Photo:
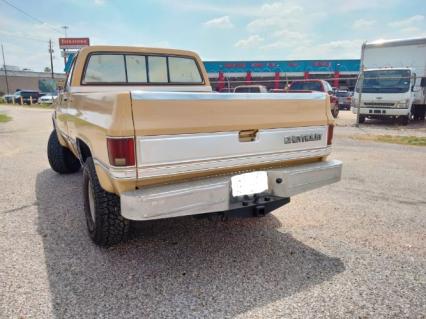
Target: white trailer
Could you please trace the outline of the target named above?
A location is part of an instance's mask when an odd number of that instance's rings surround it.
[[[361,71],[352,102],[352,111],[359,114],[359,122],[364,122],[366,118],[379,118],[390,117],[399,118],[403,124],[407,124],[412,119],[424,119],[426,110],[426,38],[383,41],[377,41],[363,44],[361,55]]]

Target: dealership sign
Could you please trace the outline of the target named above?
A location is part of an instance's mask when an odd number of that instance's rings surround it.
[[[59,38],[59,45],[60,49],[79,49],[83,47],[89,46],[90,44],[89,38]]]

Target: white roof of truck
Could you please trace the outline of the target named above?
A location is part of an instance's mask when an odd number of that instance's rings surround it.
[[[418,38],[401,39],[385,40],[378,40],[370,42],[365,42],[365,46],[369,48],[372,47],[389,47],[407,45],[419,45],[426,44],[426,37],[422,37]]]

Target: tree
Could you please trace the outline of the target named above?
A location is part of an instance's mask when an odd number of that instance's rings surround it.
[[[44,70],[44,72],[51,72],[51,68],[49,67],[45,67]]]

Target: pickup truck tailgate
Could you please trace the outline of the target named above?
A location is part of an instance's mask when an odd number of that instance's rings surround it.
[[[332,123],[328,96],[322,93],[305,93],[279,94],[275,93],[253,94],[241,93],[237,94],[131,91],[132,108],[136,139],[137,173],[139,179],[168,178],[173,176],[204,173],[213,174],[231,170],[238,171],[262,168],[264,166],[296,160],[322,157],[328,155],[330,150],[327,144],[327,135],[328,125]]]

